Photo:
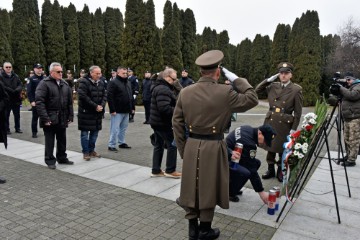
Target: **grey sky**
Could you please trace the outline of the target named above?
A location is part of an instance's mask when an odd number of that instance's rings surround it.
[[[201,33],[206,26],[216,29],[218,33],[224,30],[228,31],[231,43],[236,45],[247,37],[253,41],[256,34],[268,35],[272,39],[278,23],[283,23],[292,25],[297,17],[308,10],[317,10],[320,20],[320,30],[322,35],[333,34],[338,33],[339,28],[352,16],[357,24],[360,20],[360,0],[320,0],[268,0],[171,0],[172,3],[176,2],[180,9],[190,8],[194,13],[197,25],[197,32]],[[60,5],[67,6],[71,2],[75,5],[78,11],[82,9],[85,2],[89,7],[92,13],[99,7],[104,11],[108,6],[118,8],[124,15],[126,0],[88,0],[84,1],[76,0],[58,0]],[[163,20],[163,6],[167,0],[154,0],[157,26],[162,28]],[[1,8],[12,9],[12,0],[1,0]],[[38,0],[40,10],[44,0]]]

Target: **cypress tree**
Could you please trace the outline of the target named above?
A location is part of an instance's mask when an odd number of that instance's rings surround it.
[[[180,34],[179,27],[179,10],[176,3],[173,6],[173,10],[172,19],[168,27],[164,28],[164,31],[162,37],[163,56],[164,60],[164,64],[172,67],[176,70],[179,71],[183,68],[181,48]]]
[[[228,66],[230,69],[231,65],[231,61],[229,47],[229,40],[228,33],[225,29],[224,31],[220,32],[218,36],[218,49],[222,51],[224,54],[224,58],[222,62],[224,66]]]
[[[12,55],[14,59],[14,71],[22,77],[26,75],[28,70],[31,69],[34,63],[39,62],[41,63],[44,58],[43,54],[43,50],[41,48],[42,44],[40,28],[40,24],[38,14],[39,10],[38,9],[37,1],[34,0],[30,2],[25,0],[13,0],[13,10],[11,14],[11,43]]]
[[[98,8],[95,12],[92,19],[93,40],[94,58],[94,64],[98,66],[102,69],[103,72],[106,72],[106,64],[105,60],[106,44],[105,40],[104,21],[102,12],[100,8]]]
[[[322,61],[321,65],[322,67],[321,72],[321,80],[319,88],[319,92],[321,96],[322,95],[324,94],[327,98],[329,95],[329,90],[330,86],[333,82],[330,80],[333,78],[333,74],[337,71],[339,70],[335,69],[334,71],[332,64],[331,66],[331,61],[335,54],[337,45],[337,40],[336,36],[332,36],[330,33],[329,35],[321,37],[321,49],[322,47],[321,54]]]
[[[91,22],[92,18],[87,5],[85,4],[83,9],[82,12],[77,12],[79,30],[80,36],[79,35],[80,43],[80,68],[84,68],[86,69],[93,65],[93,56],[94,56],[93,52],[94,52],[93,46],[92,29]]]
[[[74,5],[71,2],[68,7],[63,8],[62,12],[64,31],[65,46],[66,54],[65,69],[72,70],[77,74],[80,66],[80,52],[79,48],[80,44],[79,37],[79,32],[77,16],[76,9]]]
[[[137,68],[141,63],[142,60],[139,56],[145,57],[140,53],[142,47],[140,43],[142,41],[141,37],[141,33],[139,33],[139,25],[142,20],[142,16],[143,12],[144,8],[141,0],[127,0],[126,4],[125,19],[125,26],[122,41],[123,46],[122,47],[123,61],[125,65],[132,68]]]
[[[163,64],[162,59],[163,61],[162,50],[160,40],[159,31],[156,26],[155,17],[155,8],[153,0],[148,0],[145,4],[145,14],[143,17],[143,21],[144,25],[142,25],[144,28],[142,32],[142,38],[144,46],[142,51],[144,55],[140,70],[142,74],[145,71],[157,72],[162,70]]]
[[[195,64],[195,58],[196,60],[198,49],[197,51],[196,34],[196,23],[193,11],[187,8],[182,16],[182,21],[181,19],[182,25],[182,37],[181,35],[182,43],[182,48],[181,48],[183,60],[183,66],[188,69],[190,73],[194,79],[197,79],[199,76],[196,65]]]
[[[270,41],[268,36],[263,37],[259,34],[257,34],[254,40],[252,45],[251,56],[250,62],[251,62],[249,79],[251,84],[251,85],[255,86],[267,76],[269,70],[269,66],[270,46],[269,47]]]
[[[205,52],[211,50],[217,49],[217,35],[216,30],[213,30],[209,27],[205,27],[202,34],[201,39],[201,50],[200,54]]]
[[[316,11],[308,11],[298,20],[297,32],[293,39],[290,40],[294,42],[290,45],[289,52],[291,54],[292,62],[295,68],[294,73],[294,80],[303,87],[304,101],[304,106],[309,106],[314,105],[319,95],[319,86],[321,78],[321,42],[319,26],[319,19]],[[295,31],[295,23],[293,28]]]
[[[287,62],[288,60],[288,52],[289,38],[291,30],[291,29],[290,25],[280,24],[278,24],[278,25],[275,32],[272,45],[270,67],[270,74],[275,74],[277,71],[277,67],[280,62]]]
[[[163,29],[167,28],[170,24],[172,19],[173,12],[172,11],[172,3],[168,0],[165,3],[163,10],[164,18],[164,20]]]
[[[252,43],[250,39],[246,38],[238,45],[237,63],[236,67],[238,76],[241,76],[249,80],[250,75],[251,61]]]
[[[65,54],[65,42],[63,28],[62,18],[61,13],[60,6],[57,0],[54,1],[54,4],[51,4],[50,0],[45,0],[42,7],[42,30],[43,42],[45,47],[46,59],[46,64],[49,65],[53,62],[58,62],[64,64],[66,59]]]
[[[123,17],[119,9],[115,9],[113,8],[107,7],[104,13],[104,26],[106,46],[105,56],[106,64],[108,69],[117,68],[121,63],[122,58],[121,49],[121,43],[124,26]]]
[[[10,18],[9,14],[6,9],[0,9],[0,22],[3,24],[0,24],[0,64],[6,61],[13,63],[13,59],[11,51],[10,41],[11,25]]]

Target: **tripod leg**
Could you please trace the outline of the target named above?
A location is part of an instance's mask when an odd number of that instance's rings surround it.
[[[336,189],[335,185],[333,172],[332,165],[330,157],[330,152],[328,140],[328,137],[325,129],[324,128],[325,139],[328,155],[330,170],[332,181],[334,195],[336,208],[337,212],[338,221],[339,225],[341,223],[338,204],[337,198]]]

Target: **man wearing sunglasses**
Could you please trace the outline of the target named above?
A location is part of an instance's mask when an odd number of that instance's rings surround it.
[[[4,70],[0,76],[0,80],[4,83],[5,90],[7,94],[9,97],[9,105],[7,109],[6,116],[6,122],[7,134],[11,134],[9,120],[11,111],[13,112],[15,125],[15,132],[18,133],[23,133],[21,129],[20,128],[20,106],[22,102],[21,94],[22,90],[22,84],[20,79],[17,74],[16,75],[13,71],[12,64],[9,62],[5,62],[3,65],[3,70]]]
[[[49,69],[50,73],[50,76],[41,81],[38,85],[35,92],[35,98],[37,110],[40,120],[40,127],[43,128],[45,139],[45,162],[50,169],[56,169],[56,161],[60,164],[72,165],[74,163],[68,160],[66,152],[66,129],[69,123],[73,122],[73,111],[72,90],[66,81],[62,79],[63,72],[61,64],[56,62],[52,62]],[[56,154],[56,159],[53,154],[55,138],[55,136],[57,141]]]
[[[299,124],[302,112],[303,100],[302,87],[292,82],[293,70],[294,68],[292,64],[287,62],[283,62],[278,65],[278,73],[260,83],[255,90],[258,94],[263,93],[267,94],[269,105],[269,110],[266,115],[264,124],[268,124],[275,130],[277,134],[272,143],[272,147],[264,148],[268,151],[266,159],[268,166],[268,171],[261,177],[264,179],[269,179],[276,176],[279,181],[282,182],[282,173],[280,165],[283,149],[283,143],[286,142],[286,137],[297,129]],[[278,168],[275,176],[275,170],[276,154],[279,154]],[[279,77],[280,82],[273,82]]]
[[[360,80],[354,77],[353,73],[347,72],[345,77],[348,87],[347,89],[339,84],[339,90],[342,97],[342,113],[344,120],[344,140],[346,149],[347,157],[346,161],[342,165],[344,164],[349,167],[355,166],[359,148],[360,142]]]

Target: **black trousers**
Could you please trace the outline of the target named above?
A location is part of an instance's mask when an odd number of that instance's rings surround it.
[[[153,174],[157,174],[161,172],[161,166],[163,157],[164,149],[164,145],[165,143],[167,148],[166,167],[165,172],[168,173],[172,173],[176,170],[177,160],[177,148],[174,144],[174,138],[173,131],[171,130],[164,131],[154,130],[155,136],[155,143],[153,153],[153,157],[152,172]]]
[[[31,128],[33,133],[37,133],[38,131],[38,121],[39,117],[38,115],[36,106],[33,106],[32,109],[32,115]]]
[[[45,139],[45,163],[48,165],[55,165],[56,161],[61,162],[66,162],[67,160],[66,147],[66,128],[58,127],[60,126],[56,125],[54,126],[47,126],[43,128]],[[53,154],[53,153],[55,142],[55,136],[56,138],[57,143],[56,152],[56,159]]]
[[[145,111],[145,121],[148,122],[149,120],[150,115],[150,111],[151,101],[143,101],[143,103]]]
[[[13,113],[15,126],[15,130],[19,130],[20,128],[20,105],[16,104],[10,104],[7,109],[6,114],[6,125],[7,131],[10,131],[10,124],[9,122],[10,114],[11,110]]]
[[[249,179],[253,187],[256,192],[260,192],[263,191],[263,188],[261,180],[257,172],[260,167],[261,163],[261,161],[255,158],[245,161],[243,161],[237,170],[230,169],[230,173],[229,178],[230,176],[229,191],[229,196],[236,196],[238,192],[239,192],[246,183]]]

